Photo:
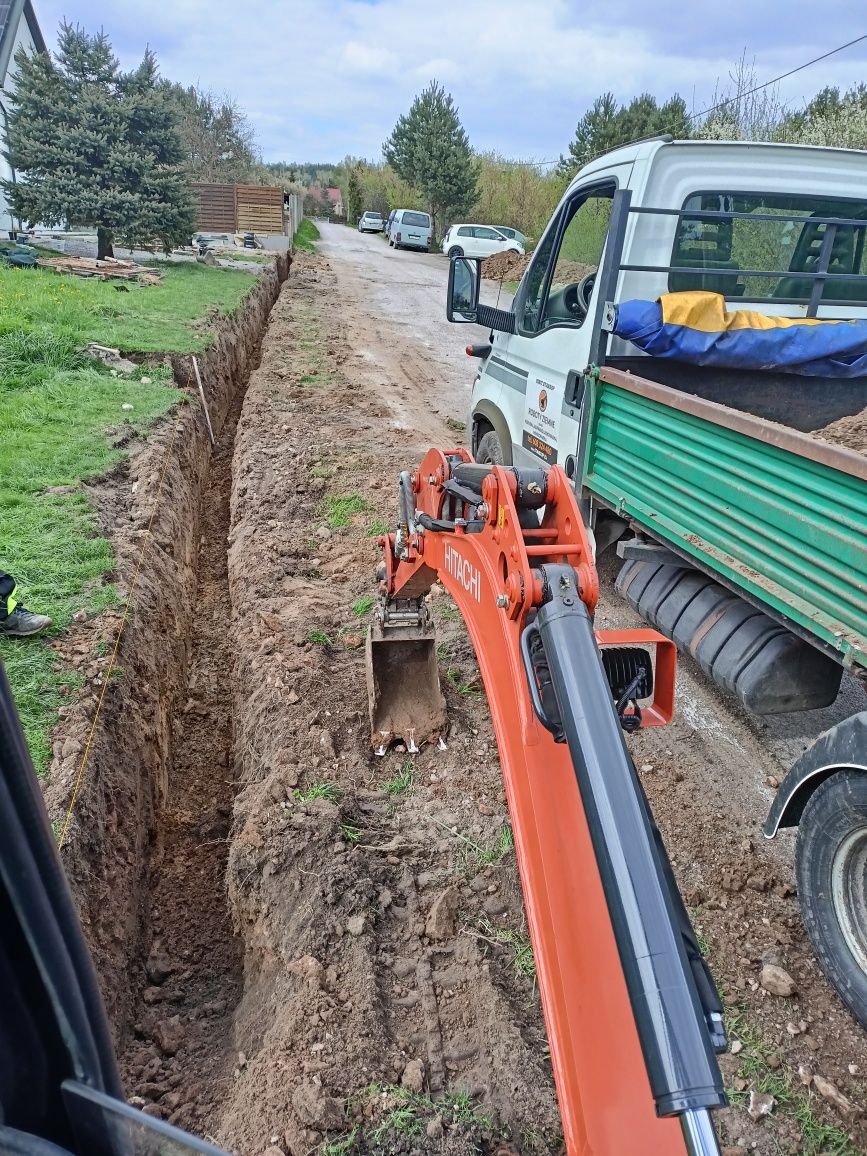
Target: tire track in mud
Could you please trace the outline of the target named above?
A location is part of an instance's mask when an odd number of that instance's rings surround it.
[[[353,1137],[345,1152],[501,1152],[546,1153],[560,1150],[559,1123],[495,746],[466,633],[447,597],[435,599],[443,659],[448,663],[451,729],[446,750],[371,756],[362,645],[378,552],[374,537],[393,516],[397,472],[406,462],[405,433],[393,425],[405,403],[387,378],[356,374],[352,352],[328,315],[335,277],[321,257],[299,259],[271,321],[260,368],[251,379],[236,443],[229,567],[234,612],[235,770],[240,781],[229,860],[229,894],[245,948],[245,991],[236,1020],[236,1046],[247,1059],[234,1080],[222,1118],[210,1126],[226,1146],[246,1154],[273,1145],[295,1156]]]

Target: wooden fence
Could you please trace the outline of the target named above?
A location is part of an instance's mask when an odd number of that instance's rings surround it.
[[[197,229],[203,232],[229,233],[250,232],[261,234],[284,234],[283,189],[276,186],[194,183],[192,188],[197,200]]]

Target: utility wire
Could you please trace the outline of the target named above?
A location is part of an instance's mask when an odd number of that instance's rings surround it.
[[[692,114],[686,118],[688,123],[700,118],[709,116],[715,112],[728,105],[755,94],[816,64],[856,44],[867,40],[867,32],[780,75],[737,95],[727,98],[708,109],[704,109]],[[518,164],[525,163],[534,167],[541,167],[558,163],[562,158],[534,162],[514,162]],[[637,142],[626,142],[620,147],[624,147],[628,144]]]

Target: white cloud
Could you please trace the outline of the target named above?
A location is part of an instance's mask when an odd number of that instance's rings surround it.
[[[63,13],[92,29],[103,25],[127,64],[140,55],[147,41],[156,50],[164,76],[234,94],[254,122],[266,159],[341,159],[345,154],[376,156],[396,120],[427,80],[436,77],[452,91],[474,147],[545,160],[564,152],[579,117],[597,94],[611,88],[621,100],[646,90],[664,99],[677,89],[690,104],[705,105],[746,44],[756,56],[759,75],[772,77],[853,36],[854,0],[824,0],[821,45],[814,24],[787,0],[729,0],[722,19],[715,5],[684,6],[671,0],[611,0],[598,8],[568,0],[410,0],[247,0],[177,0],[159,7],[150,0],[34,0],[48,38]],[[850,84],[863,76],[863,45],[795,77],[783,89],[793,101],[829,83]]]

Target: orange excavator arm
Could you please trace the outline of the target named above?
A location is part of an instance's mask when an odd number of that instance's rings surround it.
[[[378,618],[372,632],[371,696],[374,743],[380,750],[399,737],[413,746],[435,736],[445,721],[439,703],[412,705],[411,676],[431,664],[418,649],[430,635],[424,596],[439,578],[462,612],[476,652],[497,739],[565,1137],[569,1156],[663,1156],[719,1153],[709,1111],[726,1103],[715,1052],[726,1047],[719,1001],[694,941],[689,922],[624,741],[622,731],[668,722],[673,709],[674,653],[670,643],[650,630],[594,635],[592,621],[599,584],[586,532],[570,483],[560,468],[527,471],[476,465],[465,451],[429,451],[416,473],[400,475],[401,515],[396,533],[384,537]],[[401,702],[391,714],[388,680],[403,669]],[[655,671],[644,645],[657,644]]]

